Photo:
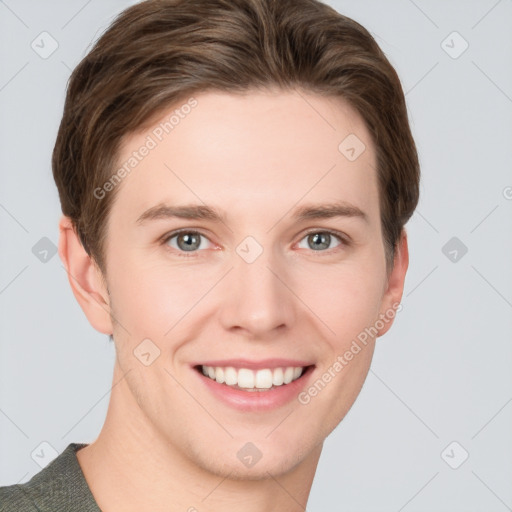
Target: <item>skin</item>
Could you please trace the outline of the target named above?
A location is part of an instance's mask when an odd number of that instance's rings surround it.
[[[348,349],[354,339],[400,301],[409,259],[405,231],[398,245],[392,270],[387,273],[378,199],[375,150],[364,122],[343,100],[323,97],[301,91],[252,91],[245,95],[206,92],[196,95],[198,105],[122,180],[108,221],[105,277],[84,251],[67,217],[61,217],[59,253],[67,269],[72,290],[92,326],[101,333],[113,334],[117,354],[107,418],[97,440],[76,454],[99,507],[105,510],[291,511],[304,510],[324,440],[347,413],[360,391],[370,366],[375,344],[375,337],[305,406],[296,399],[272,411],[242,412],[220,402],[199,380],[191,363],[232,357],[256,360],[278,357],[313,361],[315,368],[308,382],[313,383]],[[224,214],[224,222],[170,218],[137,224],[137,218],[149,208],[162,203],[212,205]],[[346,216],[298,221],[292,217],[296,207],[342,201],[362,209],[367,217]],[[203,233],[201,247],[191,253],[181,250],[176,237],[162,244],[161,238],[179,228],[193,228]],[[341,141],[352,132],[363,141],[367,149],[352,163],[337,149]],[[143,145],[152,128],[126,137],[119,156],[120,164]],[[147,337],[160,349],[160,356],[146,367],[132,351]],[[248,235],[261,245],[263,253],[249,265],[235,250]],[[311,248],[308,231],[324,233],[333,229],[343,234],[349,244],[332,237],[327,249]],[[246,468],[236,454],[250,440],[263,455],[255,466]],[[377,334],[383,335],[393,323],[391,319]]]

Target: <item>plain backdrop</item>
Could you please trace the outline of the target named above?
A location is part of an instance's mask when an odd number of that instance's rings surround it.
[[[373,35],[401,76],[422,167],[421,202],[409,225],[410,263],[401,310],[391,331],[378,340],[372,368],[356,404],[326,442],[308,505],[308,511],[446,511],[497,512],[512,510],[512,246],[512,0],[479,0],[331,0],[328,4],[364,25]],[[115,15],[133,2],[118,0],[0,0],[0,231],[0,486],[27,481],[71,442],[91,442],[98,436],[108,405],[114,356],[113,345],[90,326],[74,298],[54,245],[58,243],[59,198],[51,174],[51,154],[62,111],[67,77]]]

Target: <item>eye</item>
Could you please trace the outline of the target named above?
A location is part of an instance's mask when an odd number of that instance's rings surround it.
[[[311,249],[315,251],[323,251],[327,249],[331,249],[338,246],[343,244],[343,240],[341,236],[329,231],[315,231],[307,234],[299,243],[298,247],[301,248]],[[331,245],[334,241],[336,245]],[[306,245],[304,247],[304,240]]]
[[[186,252],[194,252],[203,249],[211,248],[212,244],[207,237],[196,231],[181,231],[169,235],[164,238],[163,243],[179,251]]]

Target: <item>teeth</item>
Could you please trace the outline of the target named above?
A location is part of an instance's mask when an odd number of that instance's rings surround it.
[[[238,372],[238,386],[242,388],[254,388],[255,386],[255,377],[254,372],[248,369],[240,369]]]
[[[276,368],[273,372],[272,378],[272,382],[274,386],[279,386],[283,384],[284,382],[284,373],[282,368]]]
[[[303,374],[303,367],[283,367],[272,369],[262,369],[255,371],[244,368],[236,369],[232,367],[220,367],[202,366],[201,369],[204,375],[221,384],[225,384],[247,390],[266,390],[289,383],[297,379]]]
[[[287,367],[284,373],[284,384],[289,384],[293,379],[294,372],[294,368],[292,367]]]
[[[224,369],[222,368],[217,368],[215,372],[215,379],[218,383],[222,383],[221,384],[225,382],[225,378]]]
[[[225,379],[225,383],[228,385],[236,385],[238,381],[238,375],[236,370],[232,367],[229,367],[225,369],[225,376],[224,374]]]
[[[269,369],[264,369],[256,372],[255,387],[262,389],[271,389],[273,382],[272,375],[272,371]]]

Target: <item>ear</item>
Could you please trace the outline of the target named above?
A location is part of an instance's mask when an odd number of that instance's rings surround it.
[[[393,323],[396,313],[402,309],[400,303],[403,293],[405,277],[408,268],[409,260],[407,236],[405,229],[403,228],[399,242],[396,247],[395,252],[393,267],[388,277],[386,289],[383,298],[379,318],[384,326],[379,329],[377,336],[381,336],[387,332]]]
[[[68,279],[74,295],[92,326],[98,331],[105,334],[112,334],[113,330],[110,314],[110,306],[107,288],[101,272],[95,262],[86,252],[75,230],[69,217],[62,216],[59,225],[59,243],[58,252],[68,275]]]

